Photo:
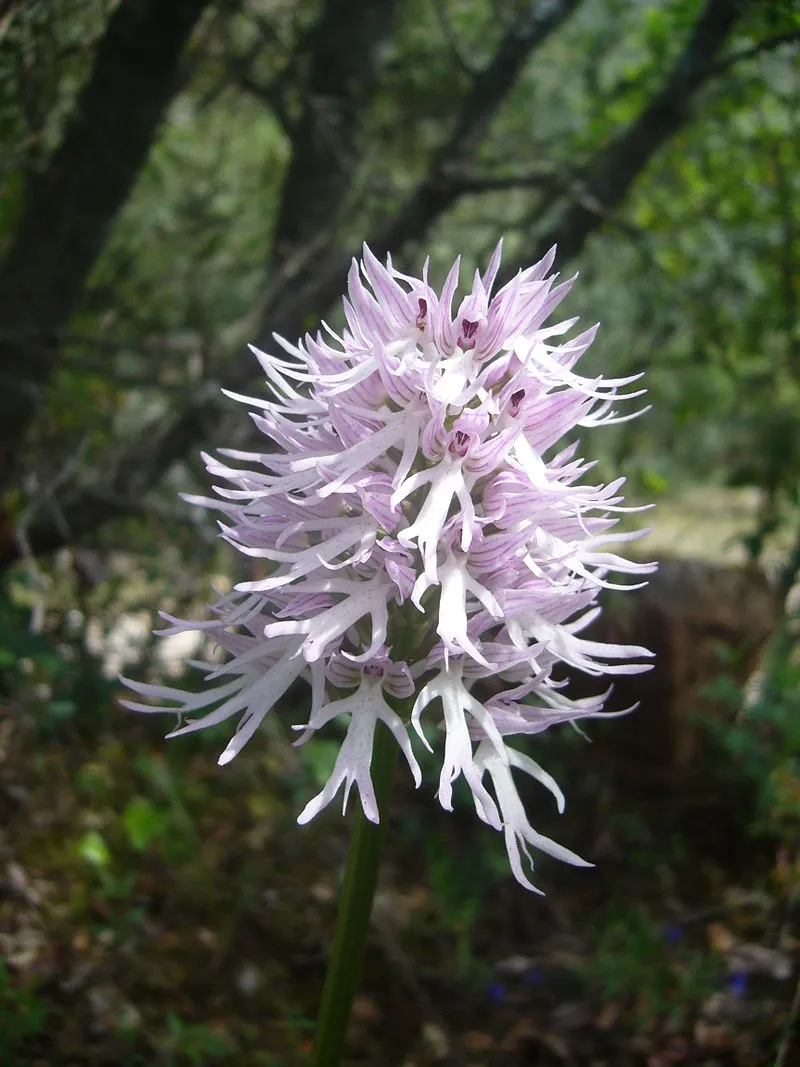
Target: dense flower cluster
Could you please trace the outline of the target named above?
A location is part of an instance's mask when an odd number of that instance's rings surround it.
[[[621,510],[621,478],[602,486],[581,483],[591,465],[576,457],[576,444],[554,451],[566,431],[620,421],[613,406],[632,379],[581,378],[572,369],[595,337],[595,327],[563,341],[576,320],[542,326],[572,286],[549,275],[555,250],[491,296],[500,261],[500,245],[453,315],[459,268],[454,264],[439,295],[427,282],[383,266],[365,246],[362,263],[352,262],[344,308],[347,326],[340,337],[329,328],[294,345],[276,337],[285,357],[256,352],[272,394],[263,399],[235,396],[256,410],[252,417],[265,439],[264,452],[223,451],[226,462],[206,456],[219,499],[187,498],[223,513],[222,535],[240,552],[265,562],[267,576],[241,584],[213,605],[211,621],[183,621],[167,616],[165,634],[204,629],[229,656],[224,663],[197,663],[208,684],[199,694],[135,682],[126,683],[151,703],[128,702],[136,711],[177,710],[175,736],[238,717],[237,728],[219,763],[232,761],[296,678],[311,683],[311,710],[297,743],[304,744],[336,717],[349,716],[348,729],[329,782],[298,816],[302,824],[315,816],[344,785],[344,802],[354,782],[367,818],[379,819],[369,770],[374,732],[380,719],[396,738],[417,785],[422,777],[410,740],[409,726],[429,750],[437,722],[445,733],[437,799],[451,810],[453,781],[464,775],[480,819],[504,835],[513,874],[532,890],[521,860],[532,846],[575,865],[585,861],[532,829],[511,772],[524,772],[546,786],[563,809],[563,795],[550,775],[505,739],[602,713],[605,695],[571,701],[552,675],[559,662],[593,675],[647,670],[643,648],[599,643],[578,636],[599,611],[595,601],[610,571],[640,573],[653,568],[618,556],[607,547],[638,535],[609,532]]]

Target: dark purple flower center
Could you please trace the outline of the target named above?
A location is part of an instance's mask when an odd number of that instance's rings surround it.
[[[468,452],[471,439],[471,435],[465,431],[455,430],[447,447],[450,453],[464,459]]]
[[[479,321],[464,319],[461,320],[461,333],[458,342],[463,351],[469,351],[473,349],[476,343],[474,339],[479,327]]]
[[[418,311],[416,323],[417,329],[422,330],[424,329],[427,316],[428,308],[427,301],[423,298],[418,298]]]
[[[509,410],[511,416],[515,418],[518,416],[526,393],[524,389],[520,389],[511,394]]]
[[[376,663],[369,663],[364,666],[363,670],[364,676],[382,678],[384,675],[384,668],[382,664]]]

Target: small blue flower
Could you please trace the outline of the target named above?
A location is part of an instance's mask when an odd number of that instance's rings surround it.
[[[746,994],[748,977],[746,973],[741,972],[737,972],[730,975],[728,982],[728,990],[735,996],[740,997]]]
[[[494,981],[488,984],[486,991],[488,998],[492,1004],[502,1004],[507,998],[507,991],[505,985],[498,981]]]

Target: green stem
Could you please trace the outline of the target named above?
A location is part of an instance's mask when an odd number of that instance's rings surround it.
[[[366,819],[358,802],[348,854],[333,943],[319,1011],[313,1051],[310,1063],[312,1067],[339,1067],[343,1046],[361,966],[379,868],[381,848],[388,815],[388,806],[393,784],[398,747],[397,743],[383,723],[377,722],[374,739],[371,770],[380,816],[380,825],[375,825]]]

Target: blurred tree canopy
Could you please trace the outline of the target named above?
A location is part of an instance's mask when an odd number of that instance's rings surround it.
[[[219,391],[250,389],[259,372],[245,342],[271,346],[273,330],[292,339],[332,314],[361,241],[415,272],[429,251],[434,273],[460,252],[469,269],[505,236],[505,278],[558,242],[560,267],[580,266],[584,277],[571,305],[577,314],[605,322],[593,364],[609,374],[645,368],[654,412],[610,435],[615,459],[651,491],[689,480],[758,487],[763,511],[752,552],[797,503],[800,456],[800,10],[793,0],[174,0],[3,0],[0,17],[0,563],[87,541],[117,546],[148,526],[181,522],[173,491],[204,485],[199,448],[242,445],[248,422]]]

